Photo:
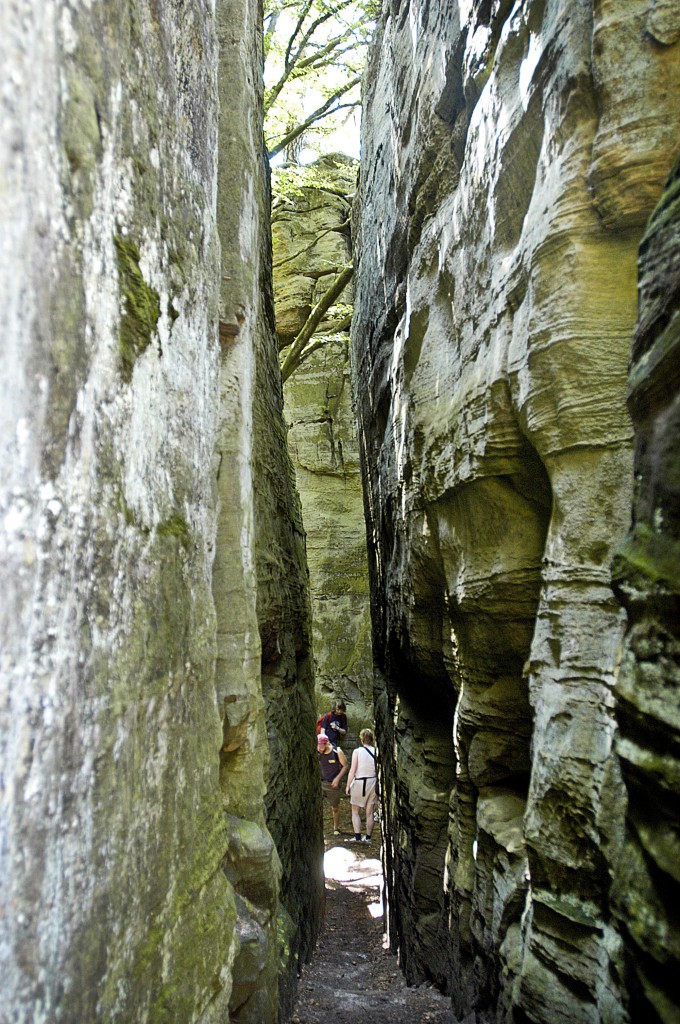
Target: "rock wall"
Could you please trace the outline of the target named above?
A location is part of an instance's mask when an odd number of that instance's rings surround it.
[[[279,1003],[284,1017],[292,1003],[299,966],[311,952],[318,931],[323,894],[321,815],[317,757],[312,737],[315,714],[309,590],[302,527],[282,415],[282,393],[273,315],[270,200],[262,135],[261,39],[258,8],[247,0],[218,10],[220,123],[217,204],[222,253],[219,332],[221,347],[221,418],[217,472],[220,506],[214,588],[217,617],[217,691],[223,714],[221,786],[231,828],[230,847],[237,901],[240,948],[234,972],[241,984],[229,1007],[233,1018],[254,1024],[278,1018]],[[240,99],[239,117],[234,116],[235,97]]]
[[[332,700],[341,697],[347,702],[351,737],[355,738],[361,728],[373,724],[373,682],[365,525],[356,422],[350,384],[348,316],[340,316],[341,330],[333,330],[334,316],[322,322],[317,336],[323,343],[291,374],[284,387],[288,440],[303,512],[312,600],[316,703],[319,714],[329,710]],[[357,162],[332,155],[321,159],[310,168],[318,183],[304,187],[276,200],[273,215],[274,283],[277,326],[281,343],[290,342],[303,326],[310,311],[339,269],[351,261],[350,212],[357,176]],[[351,308],[352,285],[344,290],[339,302]]]
[[[252,5],[161,5],[143,0],[70,6],[35,0],[3,8],[0,19],[3,130],[0,142],[0,325],[3,360],[0,492],[3,602],[0,613],[0,974],[3,980],[2,1021],[276,1021],[278,973],[286,991],[315,932],[319,844],[313,748],[285,759],[300,746],[298,734],[266,744],[260,632],[269,635],[265,595],[277,573],[303,581],[299,541],[294,541],[289,464],[269,509],[253,498],[271,451],[282,451],[281,401],[267,308],[266,221],[259,111],[259,27]],[[280,643],[290,666],[277,699],[313,721],[312,684],[305,662],[305,585],[294,584]],[[295,826],[283,834],[276,816],[278,790],[294,773],[307,802],[286,802],[282,818]],[[266,567],[262,551],[275,529],[288,562]],[[255,412],[257,389],[269,386],[267,428]],[[305,862],[294,836],[308,829]],[[224,179],[231,181],[231,204],[224,199]]]
[[[639,315],[634,340],[628,403],[636,430],[634,524],[614,563],[614,581],[628,613],[628,628],[617,687],[620,734],[617,747],[628,792],[627,828],[623,853],[614,878],[614,911],[620,923],[632,976],[632,1019],[669,1022],[679,1018],[676,978],[680,964],[680,932],[673,897],[679,882],[678,757],[680,734],[680,547],[679,499],[680,383],[680,165],[677,161],[662,198],[649,224],[640,251]]]
[[[626,793],[615,748],[616,666],[624,621],[611,589],[610,562],[631,520],[632,438],[625,402],[627,365],[635,317],[637,249],[644,226],[658,198],[677,146],[680,57],[676,4],[545,0],[458,3],[393,0],[383,11],[366,79],[353,357],[367,511],[379,737],[386,782],[386,874],[391,903],[389,933],[412,982],[429,976],[451,991],[456,1013],[480,1021],[625,1021],[634,981],[621,942],[659,958],[649,944],[669,915],[640,895],[637,926],[627,938],[609,888],[624,845]]]

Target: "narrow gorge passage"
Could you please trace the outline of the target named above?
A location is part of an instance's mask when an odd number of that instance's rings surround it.
[[[302,971],[298,988],[299,996],[289,1024],[324,1024],[330,1019],[339,1024],[457,1024],[449,1000],[428,983],[408,988],[396,956],[386,948],[382,902],[383,880],[380,862],[380,832],[376,823],[372,847],[349,843],[353,828],[346,800],[341,803],[340,836],[334,836],[330,814],[324,813],[326,890],[324,918],[318,943],[310,962]]]
[[[0,25],[0,1024],[273,1024],[362,1021],[492,1024],[677,1024],[680,1020],[680,442],[680,6],[677,0],[95,0],[2,0]],[[348,707],[348,756],[363,727],[374,727],[381,779],[383,866],[389,951],[383,949],[375,885],[356,893],[348,883],[375,867],[377,848],[353,850],[346,802],[342,836],[325,837],[314,723],[339,697]],[[298,165],[307,117],[292,128],[263,77],[266,54],[279,52],[282,90],[337,45],[352,66],[338,105],[343,119],[362,89],[361,170],[345,152]],[[294,40],[275,47],[271,34],[289,18]]]

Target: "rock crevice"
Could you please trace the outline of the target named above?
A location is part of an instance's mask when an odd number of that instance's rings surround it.
[[[285,382],[285,417],[289,425],[288,440],[302,506],[312,600],[317,709],[320,714],[328,711],[333,700],[341,697],[347,702],[350,730],[345,746],[348,756],[361,728],[373,725],[372,672],[365,530],[356,425],[350,383],[348,327],[351,318],[352,284],[347,285],[311,340],[317,346]],[[350,202],[356,188],[357,165],[351,159],[330,155],[311,165],[311,182],[275,199],[273,220],[274,278],[277,331],[284,360],[288,344],[304,327],[310,312],[341,269],[351,263]]]

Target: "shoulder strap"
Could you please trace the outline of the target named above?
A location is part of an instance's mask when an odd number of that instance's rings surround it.
[[[376,754],[367,747],[363,747],[363,748],[373,759],[376,764],[377,764],[377,759]]]

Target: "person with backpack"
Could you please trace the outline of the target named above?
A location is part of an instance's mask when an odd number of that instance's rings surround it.
[[[318,756],[321,774],[323,797],[330,803],[333,819],[334,835],[339,835],[340,790],[339,785],[348,768],[347,760],[342,750],[337,746],[331,743],[324,731],[317,735],[317,744]]]
[[[369,729],[363,729],[360,733],[361,746],[354,750],[345,793],[350,797],[354,838],[348,841],[370,843],[373,829],[377,781],[377,763],[373,732]],[[361,809],[365,813],[365,830],[366,834],[362,841],[361,832]]]
[[[341,700],[337,700],[334,704],[332,710],[321,716],[317,721],[317,734],[323,731],[331,738],[332,742],[338,742],[344,738],[347,732],[348,726],[345,703]]]

